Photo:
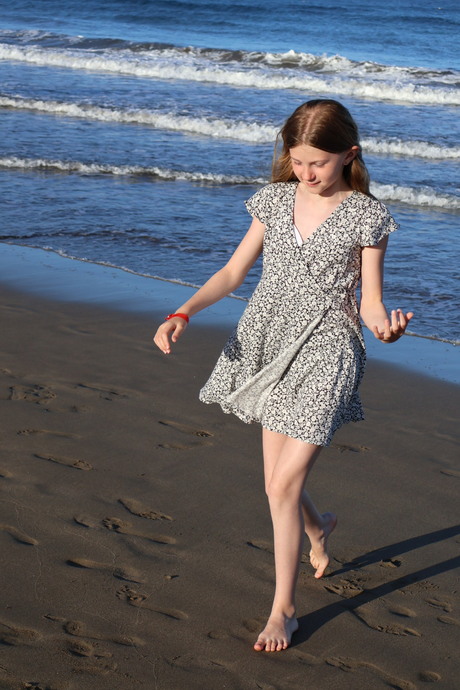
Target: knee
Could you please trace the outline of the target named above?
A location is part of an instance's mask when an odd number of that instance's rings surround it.
[[[270,504],[280,504],[288,502],[298,502],[299,498],[297,494],[298,492],[293,489],[293,487],[280,479],[272,478],[270,482],[266,485],[265,490]]]

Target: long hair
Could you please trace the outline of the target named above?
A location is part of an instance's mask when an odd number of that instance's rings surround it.
[[[332,153],[342,153],[354,146],[360,147],[356,156],[349,164],[344,166],[344,179],[351,188],[370,196],[369,185],[369,175],[362,157],[358,128],[348,109],[338,102],[330,99],[319,99],[306,102],[297,108],[284,124],[277,137],[272,169],[272,182],[285,182],[297,180],[291,164],[290,149],[302,145],[307,145]],[[278,152],[282,141],[281,151]]]

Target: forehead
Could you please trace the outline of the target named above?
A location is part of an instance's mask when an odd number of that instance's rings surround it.
[[[308,161],[310,162],[332,157],[339,155],[340,154],[333,154],[311,146],[307,145],[300,145],[289,149],[291,157],[301,161],[307,162]]]

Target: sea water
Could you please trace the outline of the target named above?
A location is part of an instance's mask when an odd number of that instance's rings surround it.
[[[199,286],[227,261],[251,222],[243,202],[269,179],[274,140],[284,120],[302,102],[317,97],[338,98],[350,109],[359,125],[365,159],[372,177],[372,192],[389,207],[401,228],[391,236],[386,262],[385,289],[387,305],[416,311],[410,330],[422,336],[459,341],[459,190],[460,148],[458,123],[460,110],[459,9],[458,2],[421,3],[414,0],[388,0],[384,3],[284,2],[253,0],[224,3],[214,0],[65,0],[15,0],[14,4],[0,0],[0,238],[2,242],[46,249],[72,258],[122,268],[137,273]],[[258,261],[237,295],[248,298],[257,283],[261,269]]]

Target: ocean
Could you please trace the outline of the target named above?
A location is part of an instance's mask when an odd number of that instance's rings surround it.
[[[317,97],[337,98],[349,108],[360,126],[364,157],[372,177],[372,192],[389,207],[401,227],[390,239],[385,272],[385,300],[388,308],[399,307],[416,312],[410,330],[420,336],[458,343],[460,250],[458,237],[460,213],[459,168],[460,62],[458,44],[460,10],[457,0],[426,4],[411,0],[388,0],[384,3],[282,2],[252,0],[224,3],[217,0],[84,0],[17,0],[13,3],[0,0],[0,241],[21,245],[185,284],[200,285],[227,261],[251,222],[243,202],[269,179],[275,136],[287,116],[302,102]],[[259,261],[236,294],[247,299],[257,283],[261,269]],[[179,306],[167,303],[165,313]]]

